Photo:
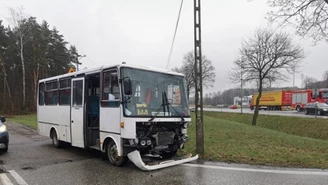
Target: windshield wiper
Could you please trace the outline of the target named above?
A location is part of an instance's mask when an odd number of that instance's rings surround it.
[[[162,104],[157,108],[155,112],[156,112],[149,120],[149,122],[153,121],[155,118],[160,112],[157,111],[161,110],[159,109],[163,107],[163,111],[165,116],[165,102],[164,95],[165,91],[164,94],[162,91]]]
[[[171,104],[171,103],[168,102],[167,96],[165,92],[164,91],[165,101],[168,109],[168,113],[169,111],[170,106],[172,110],[180,117],[182,121],[185,121],[183,116],[179,113],[180,112],[176,110]]]
[[[166,108],[169,115],[170,111],[170,108],[180,117],[182,121],[185,121],[183,116],[170,104],[172,103],[169,103],[167,97],[166,92],[162,92],[162,104],[158,107],[156,111],[155,111],[156,113],[149,119],[149,122],[154,120],[155,118],[160,112],[156,112],[158,111],[162,106],[163,108],[164,116],[166,112]]]

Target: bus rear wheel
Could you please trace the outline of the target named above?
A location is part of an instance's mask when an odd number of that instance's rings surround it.
[[[114,166],[122,166],[126,163],[127,159],[126,157],[122,156],[118,156],[118,151],[117,146],[113,140],[110,140],[108,143],[106,150],[107,156],[110,163]]]

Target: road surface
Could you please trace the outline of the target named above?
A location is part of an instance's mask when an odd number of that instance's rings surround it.
[[[315,115],[306,115],[302,112],[292,111],[274,111],[260,110],[259,112],[260,114],[269,115],[287,116],[297,117],[310,118],[315,118]],[[236,109],[222,108],[204,108],[204,111],[224,112],[240,113],[241,112],[240,108]],[[253,114],[254,113],[254,109],[253,111],[248,108],[244,108],[243,111],[243,113]],[[328,119],[328,116],[317,116],[317,118]]]
[[[211,184],[216,185],[220,184],[229,185],[249,184],[253,185],[262,184],[286,184],[290,185],[297,184],[319,184],[326,185],[328,181],[328,171],[324,170],[308,169],[299,169],[279,168],[260,166],[255,166],[220,163],[189,163],[156,171],[146,172],[141,171],[129,162],[126,166],[120,168],[111,166],[103,156],[99,152],[69,147],[58,149],[52,147],[50,139],[45,137],[39,136],[36,131],[26,128],[14,123],[6,123],[10,133],[10,147],[8,153],[0,154],[0,184],[5,185],[55,185],[68,184],[73,185],[120,184],[143,185],[170,184],[174,185],[181,184]]]

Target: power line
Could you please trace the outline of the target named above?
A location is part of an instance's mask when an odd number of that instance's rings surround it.
[[[171,45],[170,51],[167,63],[166,68],[167,69],[169,65],[171,56],[173,49],[173,47],[177,31],[179,23],[181,12],[183,4],[183,1],[185,0],[181,0],[180,8],[179,11],[177,20],[174,34],[173,39]]]

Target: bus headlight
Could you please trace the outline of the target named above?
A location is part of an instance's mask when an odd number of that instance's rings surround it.
[[[6,132],[7,130],[6,126],[5,125],[1,125],[3,126],[0,126],[0,134],[2,132]]]
[[[145,146],[146,145],[146,141],[145,140],[141,140],[140,144],[142,145],[140,146]]]

